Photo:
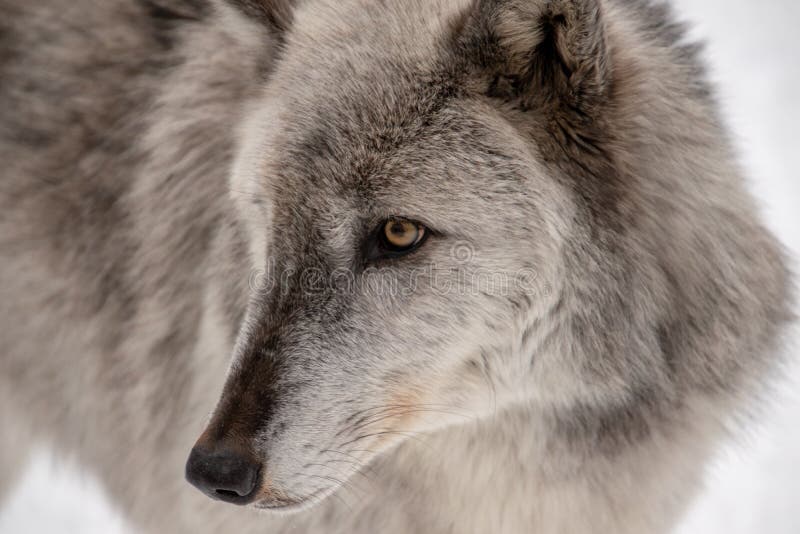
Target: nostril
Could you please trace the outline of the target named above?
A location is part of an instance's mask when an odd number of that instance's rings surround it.
[[[244,496],[234,491],[222,489],[216,489],[215,492],[218,496],[228,498],[236,498]]]
[[[193,485],[212,498],[237,504],[247,504],[253,501],[257,492],[258,482],[260,471],[260,465],[252,459],[251,455],[243,453],[234,448],[222,445],[211,446],[197,446],[192,450],[186,465],[186,478]]]

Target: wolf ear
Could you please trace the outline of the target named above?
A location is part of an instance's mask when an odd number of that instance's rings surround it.
[[[588,117],[594,116],[609,96],[611,65],[604,21],[599,0],[478,0],[477,11],[473,27],[467,33],[473,49],[473,57],[478,57],[481,70],[489,76],[487,93],[491,96],[512,100],[522,109],[546,106]]]
[[[277,35],[282,35],[291,25],[294,4],[296,4],[298,0],[224,0],[228,3],[232,5],[248,16],[265,24],[272,31]]]

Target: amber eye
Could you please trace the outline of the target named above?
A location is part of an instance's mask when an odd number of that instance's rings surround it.
[[[383,230],[384,237],[387,247],[396,251],[405,251],[415,246],[424,238],[425,232],[425,228],[421,224],[401,219],[394,219],[386,221]]]
[[[395,217],[381,222],[365,245],[365,256],[368,261],[396,258],[409,254],[419,248],[427,239],[431,233],[425,225],[412,220]]]

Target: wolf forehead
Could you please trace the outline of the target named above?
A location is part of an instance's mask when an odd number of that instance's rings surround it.
[[[421,183],[434,188],[458,184],[490,188],[502,181],[519,183],[532,174],[524,163],[536,149],[502,118],[481,92],[480,84],[473,83],[466,58],[457,52],[457,25],[474,6],[474,2],[356,2],[315,4],[313,9],[300,9],[269,81],[268,97],[255,104],[269,109],[256,112],[249,135],[259,137],[258,156],[264,160],[257,176],[290,194],[293,187],[315,187],[320,194],[358,193],[370,200],[400,182],[409,188]],[[402,202],[403,188],[394,192]]]

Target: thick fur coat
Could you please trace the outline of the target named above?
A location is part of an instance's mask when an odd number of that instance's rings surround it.
[[[72,0],[0,0],[0,422],[0,484],[7,490],[33,444],[49,445],[95,472],[135,528],[141,532],[333,533],[668,533],[698,488],[705,463],[729,426],[767,391],[790,310],[791,283],[782,249],[762,224],[744,184],[697,53],[665,5],[644,0]],[[209,499],[184,481],[184,464],[194,447],[233,447],[259,466],[251,507],[273,509],[262,513]],[[376,226],[396,216],[420,222],[430,235],[414,254],[376,261],[369,253]]]

